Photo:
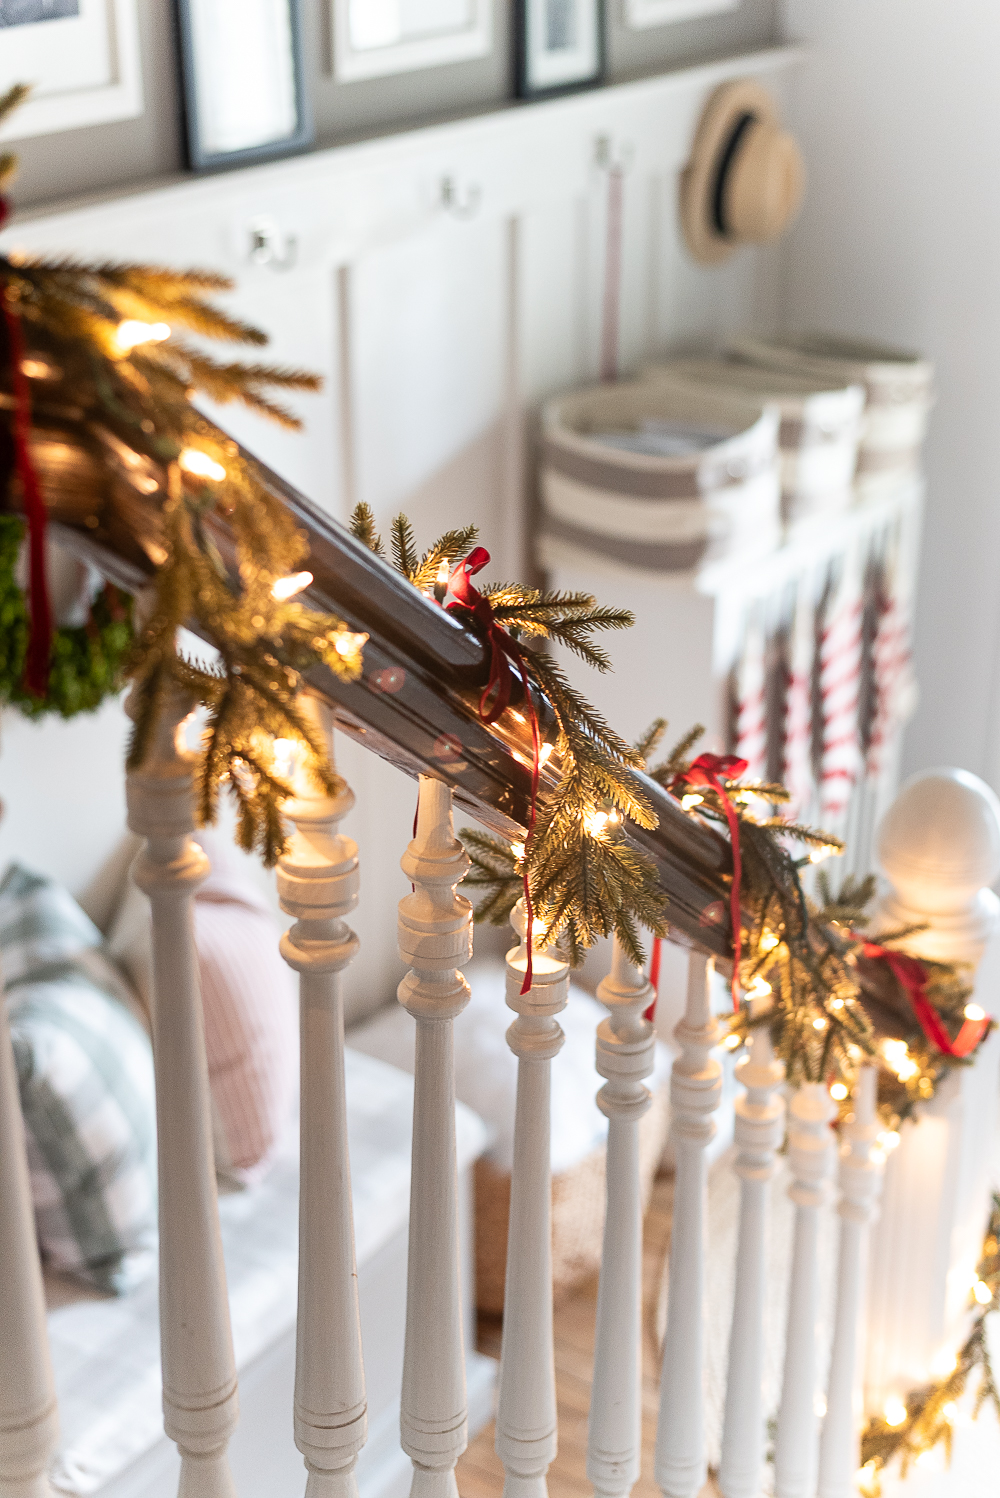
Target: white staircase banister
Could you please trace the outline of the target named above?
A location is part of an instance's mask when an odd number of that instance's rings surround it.
[[[133,877],[151,900],[153,947],[153,1028],[158,1154],[160,1314],[164,1428],[181,1453],[180,1498],[236,1498],[226,1450],[238,1418],[238,1396],[215,1182],[209,1085],[192,908],[194,894],[208,873],[208,859],[189,834],[194,827],[192,785],[197,758],[183,746],[183,724],[191,705],[177,693],[169,695],[158,718],[153,746],[142,768],[128,772],[126,782],[129,827],[146,840]]]
[[[628,960],[615,937],[611,972],[598,986],[597,997],[611,1012],[597,1029],[596,1070],[608,1080],[598,1094],[598,1105],[609,1119],[606,1165],[606,1212],[598,1294],[593,1379],[588,1427],[587,1475],[597,1494],[611,1498],[626,1498],[639,1476],[641,1451],[642,1219],[639,1161],[639,1124],[652,1099],[642,1080],[654,1071],[655,1028],[643,1015],[655,998],[654,986]]]
[[[861,1067],[855,1085],[852,1114],[843,1126],[840,1168],[841,1199],[839,1205],[840,1222],[835,1320],[819,1461],[819,1498],[852,1498],[859,1461],[859,1441],[862,1418],[860,1359],[864,1343],[863,1313],[869,1228],[876,1211],[881,1178],[881,1166],[876,1144],[879,1128],[876,1111],[877,1067],[868,1065]]]
[[[747,1090],[735,1103],[736,1172],[740,1178],[740,1213],[720,1466],[718,1484],[724,1498],[759,1498],[765,1445],[763,1390],[765,1343],[767,1200],[777,1152],[785,1133],[785,1103],[778,1090],[785,1074],[783,1065],[775,1060],[767,1024],[751,1028],[746,1054],[736,1066],[736,1078]]]
[[[288,850],[278,863],[277,883],[282,909],[296,920],[281,942],[282,957],[299,973],[301,1052],[299,1271],[294,1412],[295,1440],[308,1468],[307,1498],[357,1498],[355,1466],[367,1435],[367,1408],[361,1338],[347,1132],[342,972],[358,950],[358,939],[342,919],[357,904],[359,881],[357,844],[336,829],[355,801],[347,786],[334,799],[322,794],[301,765],[295,769],[294,796],[283,809],[295,828]],[[333,765],[332,715],[327,705],[305,694],[299,703],[326,742]]]
[[[433,778],[421,775],[416,833],[400,863],[415,890],[399,902],[399,952],[412,966],[398,988],[398,1000],[416,1020],[416,1039],[405,1346],[401,1406],[401,1444],[415,1466],[410,1498],[458,1498],[453,1467],[467,1445],[467,1411],[459,1269],[453,1022],[469,1002],[470,990],[458,967],[472,957],[471,904],[454,890],[471,865],[454,833],[451,788]]]
[[[523,902],[519,900],[510,918],[521,944],[507,953],[506,1002],[518,1015],[506,1034],[509,1047],[518,1058],[518,1068],[499,1393],[495,1445],[505,1471],[505,1498],[547,1498],[546,1473],[557,1452],[556,1405],[553,1335],[550,1142],[550,1065],[563,1044],[564,1034],[555,1017],[568,1003],[569,965],[553,952],[534,951],[532,987],[521,995],[527,965],[526,914]]]
[[[706,1475],[703,1411],[704,1267],[707,1172],[705,1151],[716,1131],[712,1117],[721,1099],[722,1079],[720,1062],[711,1053],[719,1038],[719,1027],[711,1013],[710,990],[712,960],[693,950],[689,956],[686,1010],[674,1033],[682,1051],[673,1064],[671,1092],[676,1173],[669,1264],[668,1311],[663,1353],[654,1477],[666,1498],[697,1498]]]
[[[0,1314],[0,1498],[51,1498],[47,1470],[58,1435],[58,1415],[47,1333],[45,1301],[38,1250],[17,1076],[0,975],[0,1281],[3,1310]]]
[[[817,1328],[819,1309],[819,1274],[818,1270],[819,1214],[827,1200],[829,1176],[834,1164],[834,1142],[830,1125],[836,1111],[825,1084],[818,1082],[799,1085],[791,1099],[788,1122],[788,1152],[792,1179],[788,1194],[796,1206],[782,1386],[775,1442],[774,1472],[776,1498],[814,1498],[816,1476],[817,1388]]]

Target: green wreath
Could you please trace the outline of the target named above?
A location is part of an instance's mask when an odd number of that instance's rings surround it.
[[[29,632],[28,604],[17,581],[16,568],[25,527],[19,516],[0,516],[0,704],[13,704],[26,716],[36,718],[53,711],[68,719],[81,712],[93,711],[109,696],[117,694],[125,683],[125,666],[133,641],[132,599],[109,583],[92,599],[86,624],[53,629],[48,695],[41,699],[26,689],[23,679]]]

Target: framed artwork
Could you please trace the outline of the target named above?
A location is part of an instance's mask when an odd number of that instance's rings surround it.
[[[211,170],[287,155],[306,147],[313,139],[303,69],[301,0],[176,0],[179,33],[188,165],[197,170]]]
[[[33,84],[32,96],[11,116],[1,134],[5,141],[137,117],[144,109],[135,0],[0,0],[0,93],[19,81]]]
[[[625,23],[635,29],[644,29],[733,10],[739,5],[740,0],[623,0]]]
[[[333,8],[334,75],[337,81],[346,82],[430,67],[488,55],[492,47],[492,0],[329,0]]]
[[[521,98],[539,98],[590,86],[600,81],[604,66],[604,33],[602,0],[515,0],[517,91]]]

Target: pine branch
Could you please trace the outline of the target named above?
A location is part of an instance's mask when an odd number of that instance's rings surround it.
[[[382,541],[377,529],[374,514],[370,506],[362,501],[357,504],[351,516],[349,527],[351,534],[375,554],[381,557],[385,555]]]
[[[419,566],[412,527],[406,515],[400,512],[392,521],[390,543],[392,560],[397,570],[409,579],[416,574]]]
[[[634,746],[635,752],[643,768],[652,754],[658,747],[669,725],[665,718],[656,718]]]

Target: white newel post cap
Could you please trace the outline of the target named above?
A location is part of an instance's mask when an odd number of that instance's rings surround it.
[[[880,902],[879,915],[881,925],[927,921],[930,929],[907,940],[908,949],[928,959],[976,961],[1000,917],[1000,901],[990,887],[1000,875],[1000,800],[985,782],[969,772],[954,768],[935,768],[911,776],[879,824],[876,843],[879,866],[893,886],[889,895]]]

